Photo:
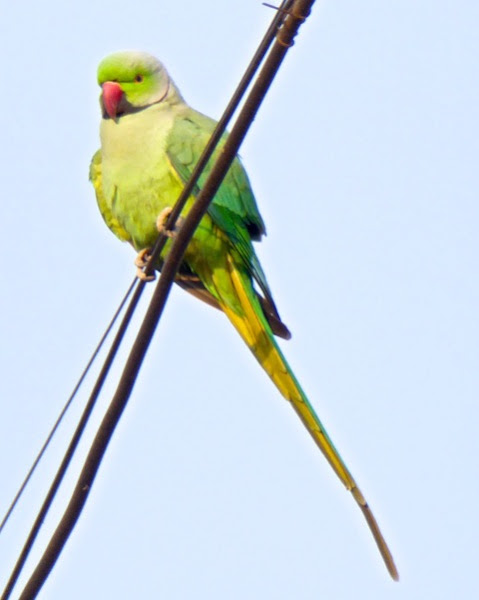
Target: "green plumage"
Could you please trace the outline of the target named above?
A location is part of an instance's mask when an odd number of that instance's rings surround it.
[[[117,237],[132,244],[137,251],[151,247],[158,236],[157,218],[164,209],[173,206],[190,175],[215,126],[214,121],[192,109],[184,101],[162,64],[152,56],[137,52],[120,52],[104,59],[98,69],[98,81],[102,88],[101,150],[94,155],[90,172],[100,210],[105,222]],[[398,575],[391,555],[370,509],[350,473],[335,448],[277,345],[273,334],[289,339],[289,331],[280,319],[264,274],[253,247],[253,240],[260,240],[265,231],[247,176],[238,158],[236,158],[189,244],[176,280],[181,287],[225,313],[284,397],[289,400],[311,435],[342,482],[350,490],[365,516],[392,577],[397,579]],[[216,156],[221,150],[221,143],[181,214],[186,215],[205,181]],[[163,258],[172,244],[169,240],[163,252]]]

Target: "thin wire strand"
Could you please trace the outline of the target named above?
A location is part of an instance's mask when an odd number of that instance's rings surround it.
[[[90,358],[74,388],[51,429],[45,441],[32,464],[28,472],[18,490],[3,519],[0,524],[0,535],[22,495],[35,470],[38,465],[64,417],[71,405],[82,384],[119,316],[137,281],[136,277],[126,292],[126,293]]]
[[[100,373],[64,456],[25,543],[19,556],[1,597],[1,600],[7,600],[10,596],[27,559],[36,538],[65,474],[86,427],[87,423],[95,405],[96,401],[116,355],[143,291],[145,283],[135,279],[130,288],[137,284],[136,289],[113,341]]]
[[[283,19],[282,15],[278,12],[275,16],[237,88],[221,119],[218,123],[193,172],[174,208],[167,223],[167,227],[172,227],[184,205],[191,194],[203,170],[215,149],[225,130],[229,120],[237,108],[245,92],[261,63]],[[74,450],[79,440],[87,420],[83,416],[76,431],[70,445],[33,526],[0,600],[7,600],[10,595],[23,567],[43,521],[66,471]],[[146,274],[151,273],[154,269],[155,260],[160,254],[168,238],[163,234],[159,234],[149,261],[145,269]],[[90,403],[96,398],[100,391],[104,381],[103,369],[85,410],[85,413],[89,411]],[[142,281],[131,303],[135,306],[141,295],[144,285]],[[107,374],[116,351],[109,354],[104,366]],[[281,7],[286,9],[293,4],[293,0],[284,0]],[[54,561],[44,576],[45,579]],[[40,586],[44,583],[42,579]],[[100,456],[98,464],[101,460]]]
[[[131,351],[115,394],[95,437],[67,508],[43,555],[18,600],[30,600],[35,597],[48,576],[82,511],[105,451],[128,400],[165,304],[178,267],[193,232],[231,164],[268,88],[288,49],[286,44],[276,43],[268,58],[274,53],[274,57],[262,69],[221,153],[194,205],[188,214],[165,261],[162,272],[145,317]],[[291,25],[283,36],[291,41],[297,31]],[[315,0],[295,0],[301,5],[311,5]],[[301,20],[288,16],[299,27]]]

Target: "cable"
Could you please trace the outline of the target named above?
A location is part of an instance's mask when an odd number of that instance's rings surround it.
[[[115,394],[95,437],[69,504],[38,565],[20,596],[20,600],[34,598],[54,565],[79,516],[87,498],[109,441],[125,407],[144,358],[163,310],[177,270],[181,263],[184,252],[195,229],[233,160],[246,133],[292,41],[297,29],[303,20],[290,15],[285,19],[290,21],[287,28],[281,28],[282,36],[271,52],[226,142],[222,152],[176,237],[163,267],[162,272],[143,322],[129,356]]]
[[[76,395],[91,367],[113,327],[135,285],[137,280],[135,279],[130,286],[96,347],[89,360],[80,377],[47,437],[17,492],[5,515],[0,524],[0,535],[17,504],[28,483],[51,441],[57,430],[67,411],[71,405]]]
[[[195,229],[233,160],[270,85],[297,31],[314,0],[284,0],[255,56],[257,63],[252,62],[240,84],[245,89],[263,59],[280,26],[277,43],[273,47],[233,128],[217,161],[175,239],[162,269],[162,273],[143,322],[129,356],[115,394],[95,437],[69,504],[41,559],[20,596],[20,600],[29,600],[35,597],[49,574],[80,515],[110,439],[125,407],[149,345],[161,315],[177,270],[181,263],[184,252]],[[201,169],[206,165],[213,150],[211,141],[206,149],[211,151],[210,155],[204,154],[170,216],[167,226],[172,228],[182,208],[181,201],[189,198]],[[165,243],[165,237],[160,235],[146,268],[147,273],[151,271]],[[7,600],[18,575],[16,568],[1,600]],[[223,116],[212,137],[217,142],[222,134],[219,130],[226,120]],[[102,387],[103,380],[100,376],[92,396]],[[16,565],[21,568],[26,559],[22,554],[21,558]],[[287,12],[290,6],[297,6],[296,11]],[[143,287],[140,283],[133,300]],[[231,102],[226,112],[230,111]],[[244,84],[249,76],[248,83]]]
[[[57,492],[85,429],[87,423],[108,373],[139,301],[145,284],[140,280],[121,323],[89,399],[85,407],[79,422],[56,474],[32,527],[1,597],[1,600],[8,599],[24,566],[38,533]],[[129,290],[131,290],[138,280],[136,278]]]

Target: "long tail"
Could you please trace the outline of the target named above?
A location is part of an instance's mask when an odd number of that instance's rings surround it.
[[[391,577],[396,581],[400,578],[392,556],[376,520],[364,497],[332,442],[278,347],[249,280],[236,267],[232,257],[227,258],[231,283],[241,308],[241,312],[231,307],[229,303],[220,301],[221,307],[264,369],[273,381],[281,393],[291,404],[320,449],[338,476],[357,502],[368,524]]]

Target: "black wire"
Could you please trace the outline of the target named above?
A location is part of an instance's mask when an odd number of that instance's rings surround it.
[[[278,12],[275,16],[223,114],[217,125],[190,178],[178,199],[165,227],[172,227],[193,190],[204,168],[208,162],[224,132],[228,122],[237,108],[244,94],[266,53],[282,20],[282,15]],[[64,458],[37,517],[0,600],[8,600],[23,567],[43,521],[63,478],[74,451],[82,434],[88,418],[84,418],[84,413]],[[147,275],[154,270],[154,265],[168,238],[160,233],[154,247],[147,265],[144,271]],[[104,382],[101,376],[84,411],[89,415]],[[285,9],[292,5],[292,0],[285,0],[282,5]],[[140,286],[140,294],[144,286]],[[136,301],[134,296],[132,302]]]
[[[291,36],[275,45],[275,58],[269,61],[270,72],[265,76],[266,65],[254,86],[254,100],[246,103],[226,143],[222,153],[197,200],[184,222],[162,269],[162,273],[143,323],[133,346],[115,395],[95,437],[69,504],[38,565],[20,596],[20,600],[30,599],[35,597],[56,561],[81,512],[109,441],[125,407],[167,298],[178,267],[193,232],[232,162],[258,108],[296,32],[295,27],[289,27]],[[261,44],[216,129],[200,160],[169,218],[167,227],[173,227],[177,217],[182,210],[181,201],[186,202],[191,193],[198,178],[214,150],[214,144],[219,141],[228,120],[236,109],[240,100],[271,44],[287,10],[294,4],[293,0],[284,0]],[[123,332],[124,323],[129,321],[144,286],[140,284],[129,307],[90,400],[98,395],[114,356]],[[71,444],[33,528],[37,531],[45,515],[43,508],[51,503],[50,494],[54,495],[64,474],[64,462],[70,455]],[[20,557],[1,600],[6,600],[10,595],[35,537],[36,532],[26,550]],[[166,238],[160,235],[144,272],[149,272],[164,246]],[[81,435],[83,426],[83,417],[74,436]],[[299,27],[304,18],[289,17]],[[315,0],[305,1],[297,0],[297,4],[311,5]]]
[[[176,236],[171,249],[162,268],[162,272],[143,322],[134,343],[115,394],[95,437],[69,504],[42,557],[18,600],[29,600],[35,597],[49,574],[80,515],[109,442],[129,398],[144,358],[163,310],[177,270],[181,263],[184,252],[195,229],[231,164],[268,88],[288,49],[297,30],[305,17],[287,16],[288,26],[281,29],[282,35],[270,53],[244,106],[204,186]],[[297,0],[296,4],[306,9],[297,13],[305,15],[313,0]]]
[[[1,533],[17,504],[29,481],[57,430],[67,411],[71,405],[76,395],[91,367],[113,327],[122,310],[138,279],[135,279],[130,286],[96,347],[89,360],[80,377],[47,437],[17,492],[4,517],[0,524],[0,533]]]
[[[31,549],[55,496],[85,429],[87,423],[103,385],[140,298],[144,287],[144,282],[139,281],[136,289],[121,323],[89,399],[84,409],[83,413],[52,483],[32,527],[0,599],[7,600],[10,596],[27,559]],[[136,278],[128,290],[128,295],[138,280]]]

